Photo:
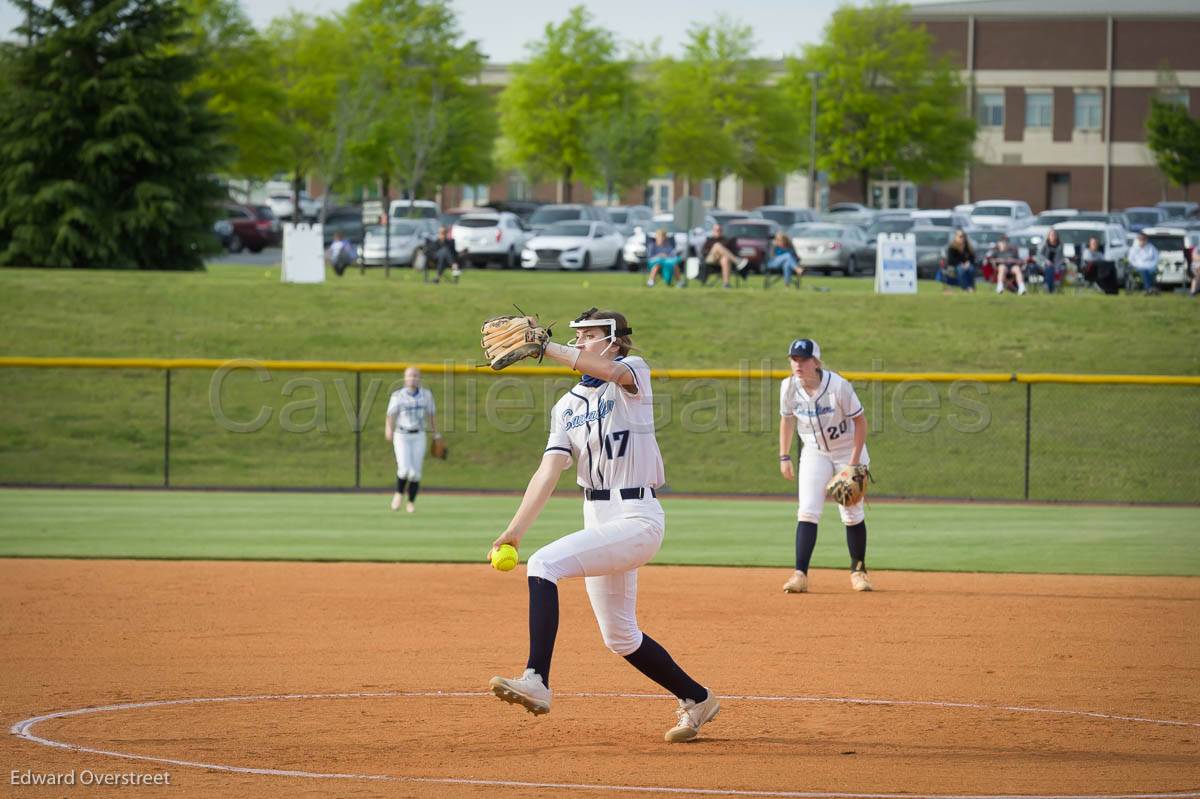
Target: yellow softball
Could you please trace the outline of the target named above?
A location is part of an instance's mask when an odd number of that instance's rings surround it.
[[[500,571],[510,571],[518,564],[519,558],[517,550],[509,544],[503,544],[491,553],[491,563],[494,568]]]

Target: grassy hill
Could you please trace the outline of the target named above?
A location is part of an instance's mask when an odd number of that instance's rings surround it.
[[[410,271],[353,273],[319,286],[282,285],[275,268],[223,265],[198,274],[0,270],[0,336],[5,354],[459,362],[478,358],[479,321],[517,305],[559,323],[559,341],[569,319],[593,304],[626,312],[642,354],[656,367],[784,367],[787,342],[804,334],[820,341],[826,364],[834,370],[1054,372],[1200,374],[1200,305],[1179,296],[1160,297],[942,295],[938,286],[923,283],[918,296],[875,296],[869,280],[805,279],[801,289],[646,288],[636,275],[469,271],[460,285],[426,285]],[[246,370],[215,386],[212,372],[184,371],[172,375],[172,483],[179,484],[350,486],[354,481],[353,375],[277,373],[264,382]],[[1189,388],[1037,386],[1033,394],[1029,483],[1032,498],[1200,501],[1200,391]],[[7,411],[0,422],[0,482],[161,483],[164,375],[153,372],[5,369],[0,396]],[[1024,496],[1026,395],[1019,385],[859,385],[873,429],[869,444],[881,493],[936,496],[1017,497]],[[676,490],[786,493],[775,459],[777,385],[771,382],[658,381],[659,429],[669,481]],[[426,482],[444,486],[519,487],[537,462],[545,434],[545,408],[571,381],[481,375],[429,376],[451,444],[451,461],[428,464]],[[362,483],[387,486],[394,465],[382,432],[387,393],[397,375],[364,375],[362,395],[370,398],[362,442]],[[248,423],[265,407],[268,421],[254,432],[236,432],[220,419]],[[1186,472],[1167,483],[1160,478],[1167,465]]]

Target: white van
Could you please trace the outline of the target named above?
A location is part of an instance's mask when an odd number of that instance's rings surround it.
[[[416,218],[439,219],[441,210],[437,203],[427,200],[393,200],[389,206],[389,215],[392,219],[409,218]]]
[[[971,214],[971,222],[974,227],[1010,230],[1016,230],[1024,227],[1032,221],[1033,215],[1028,203],[1021,201],[999,200],[977,202]]]

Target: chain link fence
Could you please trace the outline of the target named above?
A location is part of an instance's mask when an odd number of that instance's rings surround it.
[[[388,397],[402,382],[402,365],[324,368],[233,362],[219,368],[84,368],[6,364],[0,395],[7,411],[0,423],[0,483],[11,485],[159,486],[282,489],[384,489],[393,484],[395,462],[383,429]],[[1020,382],[1004,375],[848,375],[866,409],[875,496],[989,500],[1200,503],[1200,379],[1135,383]],[[794,489],[779,477],[777,456],[779,376],[746,365],[731,372],[663,371],[654,380],[656,423],[670,490],[677,492],[789,495]],[[425,372],[452,455],[447,461],[426,460],[425,484],[433,488],[522,489],[540,458],[547,432],[548,409],[576,380],[563,374],[494,375],[448,364]],[[573,471],[566,472],[560,488],[573,485]]]

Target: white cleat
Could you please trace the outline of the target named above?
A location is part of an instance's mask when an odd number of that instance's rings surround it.
[[[390,508],[393,511],[398,511],[402,503],[402,497],[400,493],[395,493],[391,501]]]
[[[411,514],[415,512],[415,507],[414,503],[410,501],[406,506],[406,512]]]
[[[521,704],[530,714],[541,715],[549,712],[553,693],[545,686],[541,677],[532,668],[527,668],[522,677],[512,679],[495,676],[489,681],[493,695],[510,704]]]
[[[851,572],[850,579],[852,587],[854,591],[863,592],[872,591],[873,587],[865,570],[856,570]]]
[[[703,702],[697,703],[692,700],[680,700],[676,712],[678,719],[677,724],[665,733],[664,739],[668,742],[684,742],[694,739],[703,725],[709,722],[717,716],[720,706],[718,699],[710,690],[707,697]]]
[[[792,576],[783,586],[784,593],[805,593],[808,589],[807,577],[805,573],[796,571]]]

